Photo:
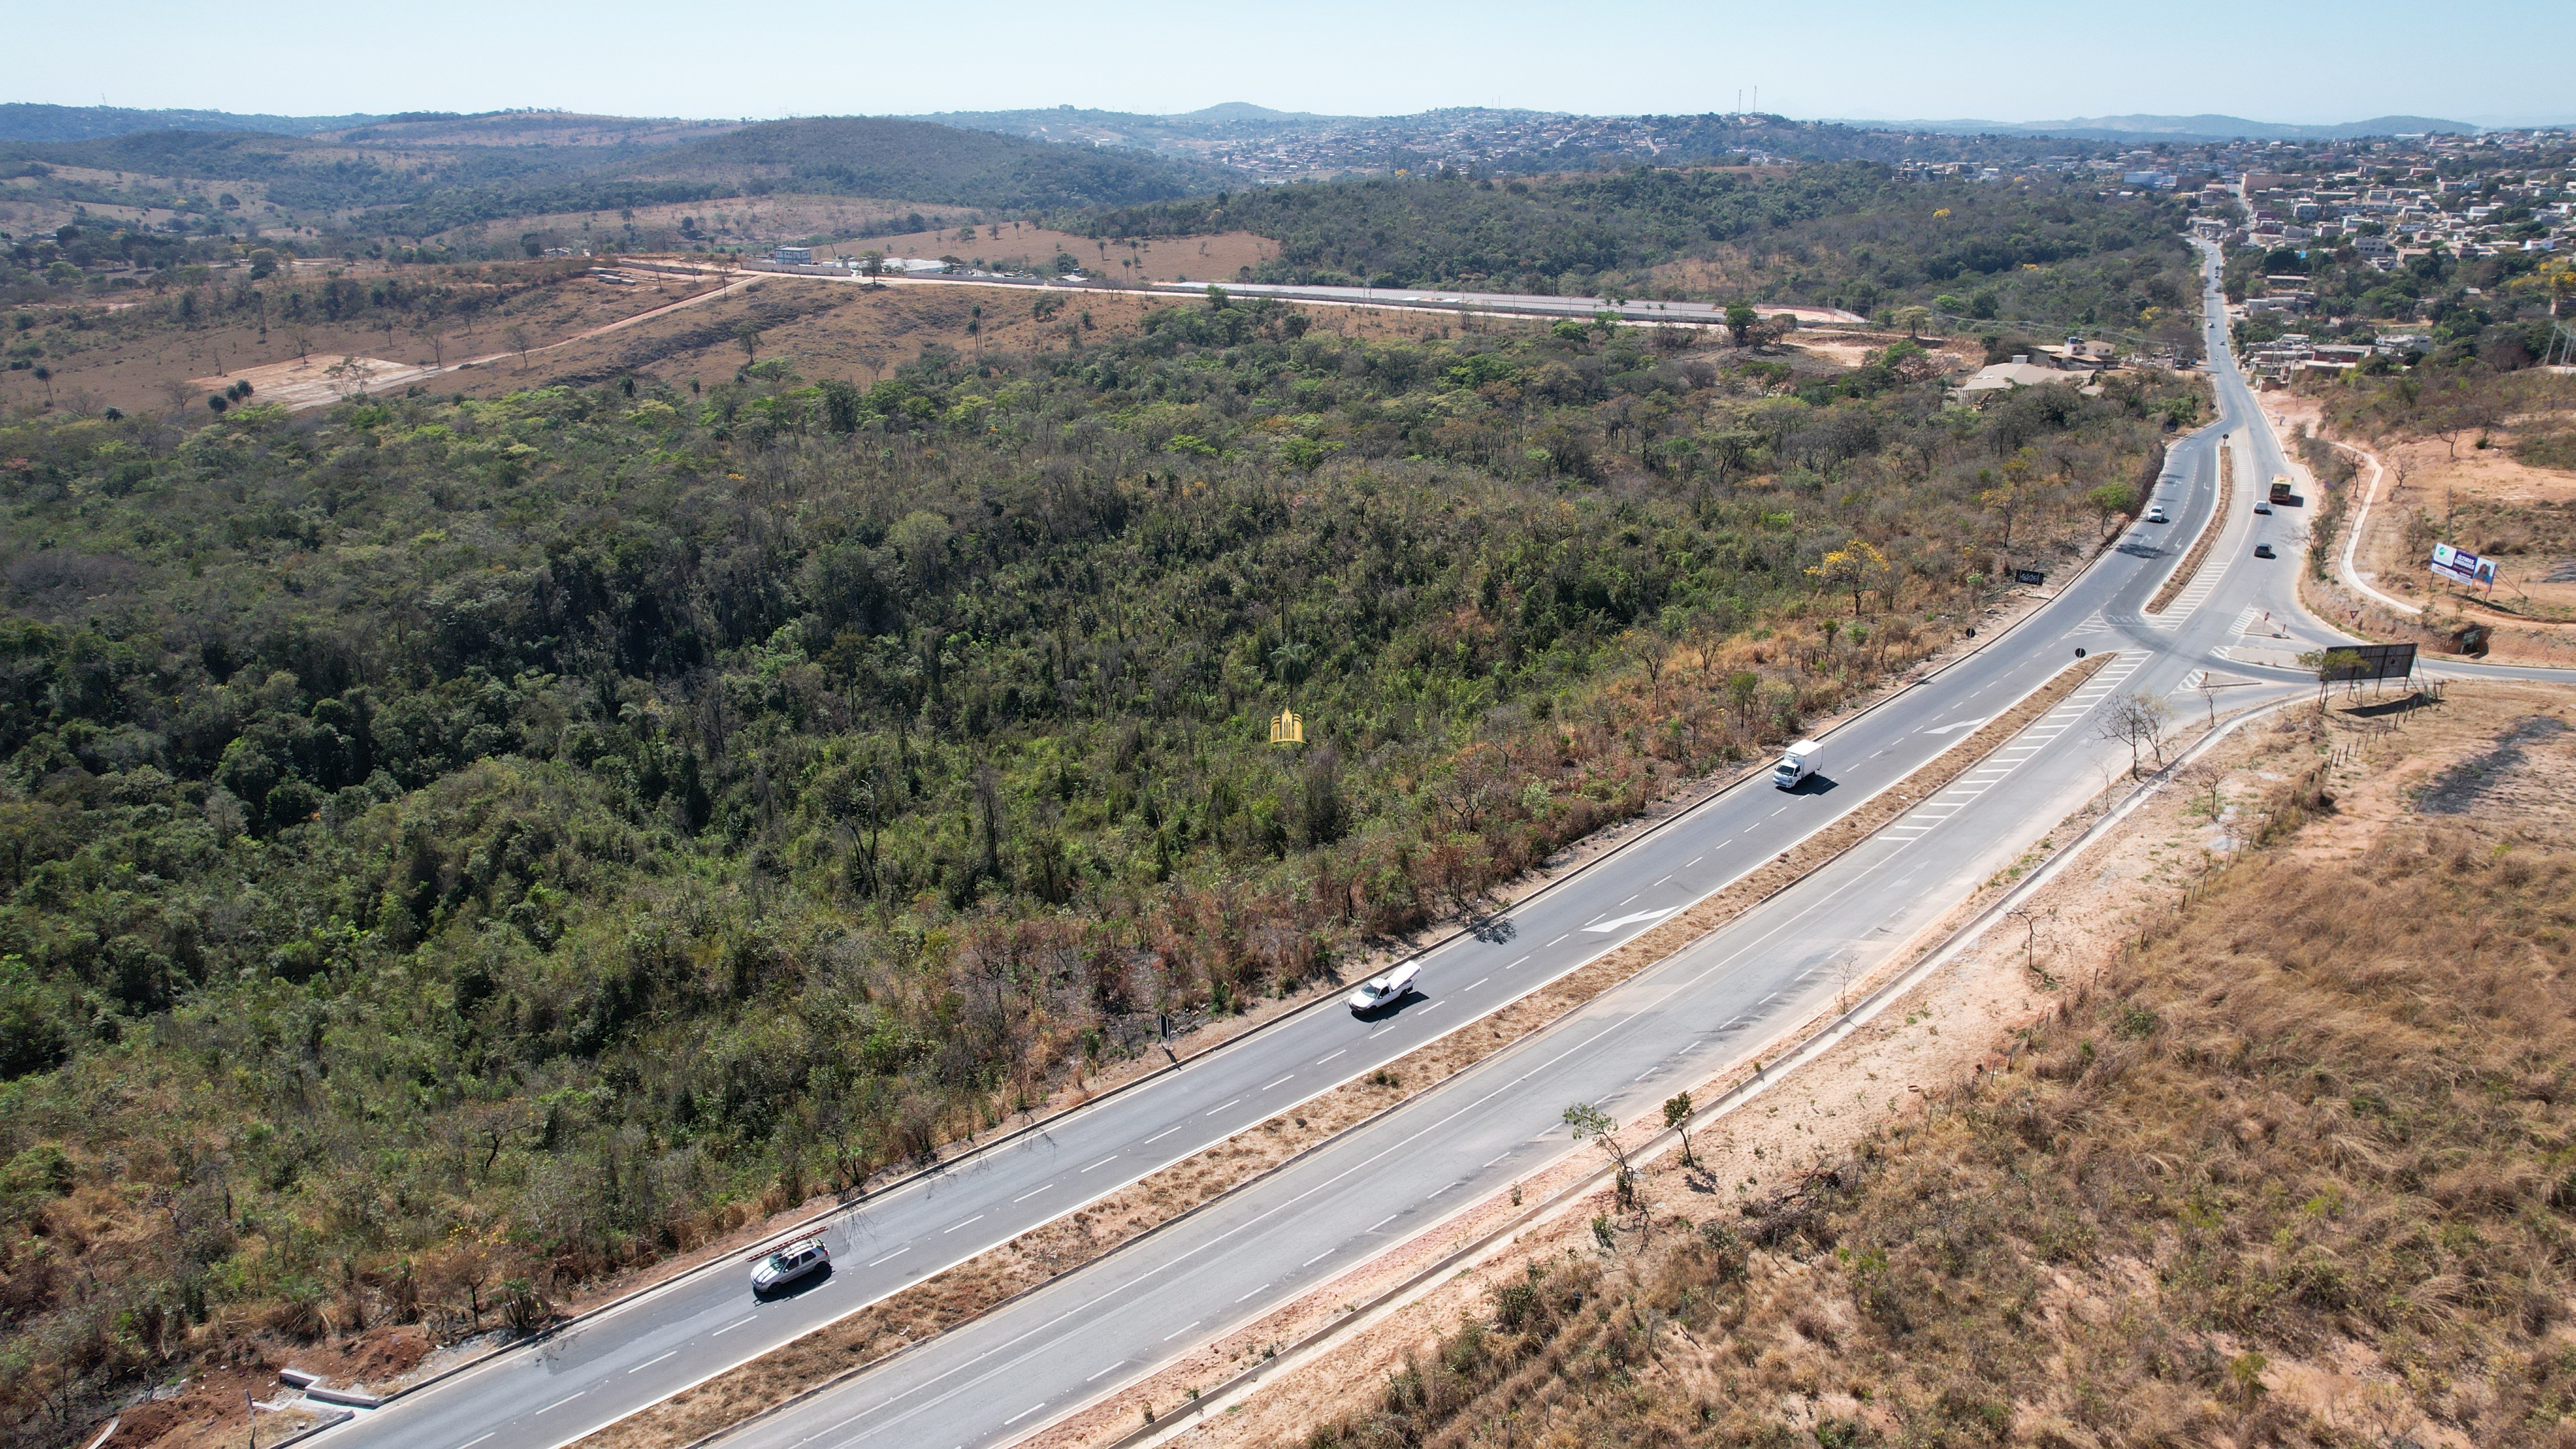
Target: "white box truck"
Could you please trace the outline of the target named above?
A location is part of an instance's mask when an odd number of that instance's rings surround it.
[[[1801,740],[1788,747],[1774,770],[1774,785],[1780,789],[1793,789],[1813,773],[1821,746],[1814,740]]]

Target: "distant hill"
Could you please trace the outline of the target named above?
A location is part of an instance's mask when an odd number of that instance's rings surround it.
[[[289,134],[248,130],[147,129],[67,141],[0,141],[0,159],[94,168],[207,187],[238,180],[262,184],[268,200],[295,213],[359,212],[392,235],[428,236],[507,217],[608,210],[771,192],[827,193],[996,210],[1061,210],[1139,204],[1222,188],[1231,178],[1197,162],[1132,149],[1061,145],[928,123],[880,118],[823,118],[762,123],[634,121],[544,111],[474,116],[396,116],[335,133]]]
[[[547,110],[513,110],[472,114],[418,113],[388,117],[337,133],[336,139],[355,144],[453,147],[458,146],[667,146],[739,129],[745,122],[652,117],[636,118]]]
[[[934,124],[1058,143],[1120,146],[1146,150],[1188,153],[1206,143],[1244,140],[1363,123],[1363,118],[1282,112],[1247,103],[1230,102],[1183,114],[1165,115],[1098,110],[1065,106],[995,111],[937,113],[905,118]]]
[[[895,118],[845,117],[779,121],[746,126],[721,136],[671,147],[620,168],[623,175],[669,181],[738,180],[750,189],[834,193],[996,208],[1114,205],[1162,199],[1223,186],[1229,178],[1211,168],[1133,150],[1054,145],[984,130]]]
[[[13,155],[55,163],[175,177],[219,178],[266,178],[290,157],[314,149],[320,144],[305,136],[277,132],[156,128],[70,141],[19,144],[10,148]]]
[[[2142,114],[2015,123],[1972,119],[1875,121],[1847,120],[1838,123],[1860,129],[1932,132],[1967,135],[2050,136],[2097,140],[2163,140],[2197,142],[2235,140],[2323,141],[2406,134],[2475,134],[2482,128],[2466,122],[2408,115],[2381,116],[2355,122],[2325,125],[2264,122],[2226,115],[2206,114],[2184,116]]]
[[[30,103],[0,103],[0,142],[58,143],[98,139],[158,130],[243,131],[299,136],[336,131],[392,118],[367,115],[298,117],[231,113],[206,110],[147,110],[110,107],[77,107]]]
[[[1315,113],[1285,112],[1246,102],[1226,102],[1163,118],[1179,122],[1224,122],[1253,121],[1266,123],[1299,122],[1339,119]]]
[[[1310,163],[1322,170],[1440,164],[1464,144],[1476,165],[1503,172],[1544,172],[1653,161],[1659,164],[1727,161],[1749,151],[1801,160],[1904,159],[2011,161],[2037,158],[2053,149],[2044,137],[1946,132],[1910,137],[1891,135],[1889,125],[1804,121],[1758,113],[1595,117],[1512,108],[1455,107],[1398,116],[1367,117],[1288,113],[1235,101],[1176,116],[1089,110],[1066,106],[1029,110],[937,113],[916,120],[1058,143],[1129,148],[1191,159],[1243,143],[1282,142],[1305,149]],[[1640,128],[1656,137],[1651,145],[1641,140]]]

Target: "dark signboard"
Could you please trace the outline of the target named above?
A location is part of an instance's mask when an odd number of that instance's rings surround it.
[[[2416,644],[2406,643],[2339,646],[2327,651],[2319,667],[2319,679],[2324,682],[2349,682],[2388,679],[2403,679],[2411,676],[2416,654]]]
[[[2017,569],[2015,575],[2017,583],[2025,585],[2042,585],[2045,580],[2044,572],[2032,569]]]

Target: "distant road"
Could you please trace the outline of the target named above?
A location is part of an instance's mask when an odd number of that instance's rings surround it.
[[[1072,290],[1119,295],[1201,296],[1213,285],[1232,295],[1323,304],[1592,320],[1604,312],[1614,312],[1624,321],[1643,324],[1723,326],[1726,303],[1644,300],[1617,302],[1598,297],[1479,292],[1437,288],[1390,288],[1226,282],[1222,281],[1157,282],[1141,287],[993,274],[915,274],[869,278],[834,267],[803,267],[755,263],[745,265],[745,273],[812,276],[829,279],[951,286],[965,285]],[[1870,319],[1842,309],[1756,303],[1753,310],[1764,317],[1795,316],[1801,323],[1868,324]]]
[[[1153,283],[1157,293],[1203,294],[1212,285],[1232,295],[1348,305],[1397,307],[1591,319],[1603,312],[1614,312],[1625,322],[1723,326],[1725,304],[1683,301],[1614,301],[1594,297],[1476,292],[1434,288],[1383,288],[1218,282]],[[1842,309],[1754,304],[1754,311],[1763,316],[1791,315],[1806,323],[1868,324],[1869,318]]]

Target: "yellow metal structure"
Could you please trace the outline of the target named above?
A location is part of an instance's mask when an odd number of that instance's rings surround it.
[[[1273,745],[1294,745],[1304,743],[1304,727],[1302,719],[1292,710],[1283,709],[1269,724],[1269,742]]]

